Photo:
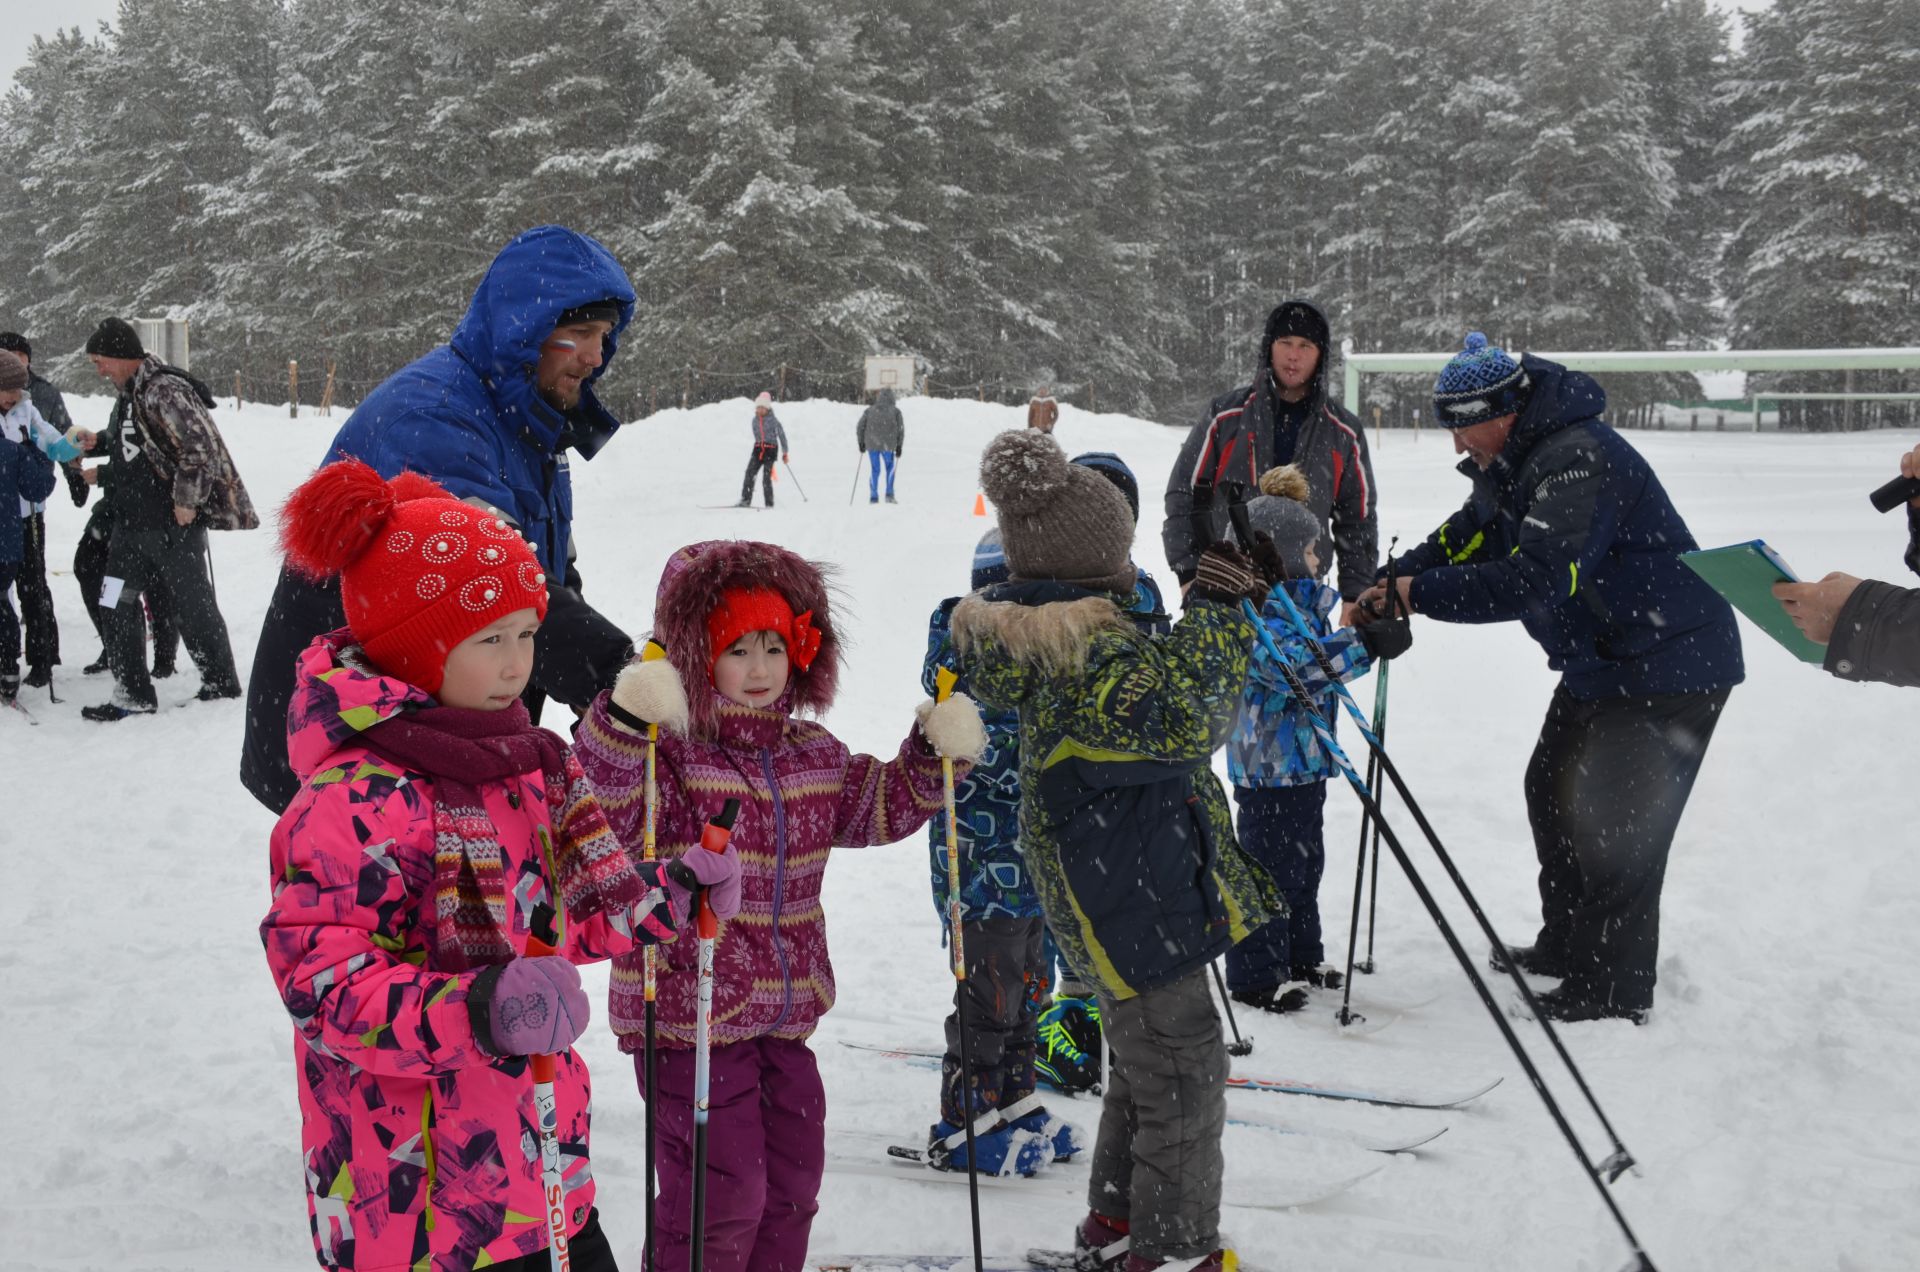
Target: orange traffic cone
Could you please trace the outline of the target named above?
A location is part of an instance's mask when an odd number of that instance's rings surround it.
[[[984,493],[977,493],[973,511],[973,515],[977,517],[984,517],[987,515],[984,497]]]

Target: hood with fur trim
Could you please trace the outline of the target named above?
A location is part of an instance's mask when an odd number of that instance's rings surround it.
[[[963,598],[952,612],[951,630],[955,645],[963,657],[984,641],[996,644],[1009,660],[1050,679],[1076,676],[1084,669],[1092,639],[1102,633],[1132,631],[1134,624],[1111,596],[1072,588],[1060,588],[1060,599],[1021,595],[1034,585],[1000,585]]]
[[[779,704],[781,710],[819,715],[829,709],[835,697],[841,644],[834,619],[828,577],[832,567],[809,561],[777,545],[747,540],[712,540],[689,545],[674,553],[663,571],[656,597],[654,634],[687,687],[690,737],[709,741],[718,736],[719,709],[710,673],[713,659],[706,621],[726,587],[759,586],[777,590],[797,614],[812,611],[812,625],[822,636],[820,648],[808,670],[791,669],[788,689]]]

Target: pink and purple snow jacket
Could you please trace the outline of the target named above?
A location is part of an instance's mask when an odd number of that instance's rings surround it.
[[[835,985],[820,894],[830,849],[891,843],[913,835],[944,802],[941,762],[916,725],[891,761],[854,753],[817,722],[735,704],[714,693],[718,740],[700,741],[661,730],[658,751],[657,851],[667,860],[698,844],[701,828],[732,797],[742,803],[731,837],[742,867],[742,909],[721,927],[716,950],[711,1042],[717,1046],[760,1037],[806,1039],[835,1000]],[[604,692],[583,722],[574,745],[615,833],[636,855],[643,841],[646,739],[612,719]],[[695,1030],[697,943],[690,940],[666,948],[656,996],[657,1037],[664,1047],[692,1047]],[[614,960],[609,1015],[624,1052],[640,1050],[644,1023],[643,958],[638,952]]]
[[[526,1058],[487,1055],[476,1045],[465,998],[478,971],[435,970],[433,778],[385,761],[357,735],[400,712],[435,705],[421,690],[355,665],[348,632],[318,637],[299,659],[289,717],[289,752],[303,787],[271,834],[274,900],[260,928],[269,964],[295,1027],[304,1158],[313,1236],[320,1265],[362,1272],[462,1272],[546,1249],[533,1085]],[[478,786],[502,850],[511,944],[524,952],[532,907],[551,900],[543,842],[579,833],[579,814],[555,828],[541,772]],[[585,1063],[570,1051],[560,1057],[555,1080],[569,1232],[584,1223],[595,1196],[587,1149],[590,1091]],[[560,952],[577,964],[627,953],[634,943],[603,916],[563,921]],[[672,939],[673,921],[656,867],[642,867],[645,892],[634,910],[640,940]]]

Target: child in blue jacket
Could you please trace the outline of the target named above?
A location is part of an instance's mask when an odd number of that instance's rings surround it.
[[[1270,920],[1226,954],[1226,981],[1233,1000],[1280,1014],[1306,1006],[1310,988],[1339,988],[1342,974],[1326,966],[1317,896],[1325,866],[1323,823],[1327,779],[1337,770],[1265,642],[1254,644],[1248,678],[1227,750],[1241,847],[1272,874],[1290,911]],[[1340,596],[1334,589],[1317,582],[1319,522],[1307,504],[1308,484],[1301,470],[1291,464],[1263,474],[1260,495],[1247,504],[1253,530],[1270,536],[1287,570],[1262,607],[1262,618],[1289,667],[1314,699],[1313,708],[1331,725],[1340,713],[1336,696],[1309,642],[1296,630],[1279,598],[1283,591],[1312,628],[1330,667],[1344,683],[1367,673],[1376,658],[1397,655],[1375,628],[1330,628],[1330,615]]]

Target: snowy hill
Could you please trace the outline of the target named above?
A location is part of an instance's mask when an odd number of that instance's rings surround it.
[[[85,517],[59,491],[48,512],[64,650],[57,707],[30,692],[37,727],[0,715],[0,752],[14,776],[3,833],[13,884],[0,899],[0,1070],[10,1148],[0,1166],[0,1269],[304,1269],[314,1266],[306,1231],[290,1030],[259,951],[270,819],[236,783],[240,704],[190,705],[193,673],[162,683],[160,715],[101,727],[77,716],[110,687],[78,671],[97,651],[66,564]],[[1733,696],[1676,845],[1668,880],[1658,1009],[1651,1025],[1572,1025],[1563,1034],[1643,1172],[1613,1192],[1661,1267],[1891,1269],[1920,1264],[1920,1105],[1912,1080],[1920,1050],[1920,879],[1907,820],[1915,696],[1839,683],[1795,661],[1747,627],[1748,683]],[[1235,1072],[1387,1088],[1501,1087],[1462,1112],[1411,1112],[1234,1092],[1229,1113],[1281,1127],[1382,1136],[1448,1128],[1429,1149],[1388,1159],[1325,1136],[1228,1128],[1229,1196],[1283,1198],[1384,1163],[1386,1170],[1333,1200],[1283,1213],[1229,1206],[1224,1223],[1246,1257],[1271,1269],[1616,1269],[1626,1257],[1616,1232],[1417,902],[1389,862],[1380,895],[1379,970],[1355,991],[1370,1027],[1343,1035],[1327,998],[1298,1018],[1239,1018],[1256,1047]],[[856,408],[823,402],[782,406],[807,502],[784,471],[774,512],[708,508],[736,499],[749,438],[745,402],[663,413],[630,426],[599,460],[575,468],[581,566],[591,599],[632,632],[645,631],[661,562],[683,542],[730,535],[770,538],[841,567],[851,650],[832,727],[855,747],[889,754],[912,718],[929,609],[965,585],[971,546],[988,523],[972,516],[979,449],[1017,410],[909,398],[898,507],[847,503]],[[934,1114],[934,1074],[840,1042],[935,1047],[952,986],[928,892],[925,840],[836,856],[825,894],[841,996],[815,1040],[830,1095],[829,1160],[815,1251],[964,1250],[966,1193],[884,1164],[883,1142],[920,1139]],[[1537,913],[1520,778],[1554,680],[1518,627],[1450,628],[1424,622],[1394,677],[1391,746],[1398,763],[1504,936],[1529,940]],[[1903,527],[1865,502],[1915,435],[1797,436],[1635,434],[1703,543],[1767,536],[1800,571],[1900,578]],[[598,1081],[594,1154],[605,1224],[627,1266],[638,1267],[643,1113],[628,1064],[598,1023],[582,1042]],[[1445,437],[1390,433],[1377,459],[1384,536],[1415,541],[1465,494]],[[338,423],[253,407],[217,414],[257,504],[270,510],[313,465]],[[1165,580],[1156,507],[1179,431],[1066,407],[1057,433],[1068,450],[1115,449],[1139,471],[1147,508],[1136,556]],[[1082,1209],[1083,1166],[982,1196],[990,1251],[1063,1243]],[[214,536],[219,593],[244,673],[278,564],[265,532]],[[1332,791],[1323,907],[1330,949],[1344,950],[1358,805]],[[1535,1051],[1596,1157],[1606,1146],[1539,1046]],[[1476,958],[1485,946],[1456,902],[1447,909]],[[75,418],[98,427],[108,403],[77,400]],[[1097,1105],[1061,1100],[1060,1111],[1093,1127]],[[1439,892],[1445,878],[1424,848],[1413,859]],[[604,968],[586,972],[603,1009]]]

